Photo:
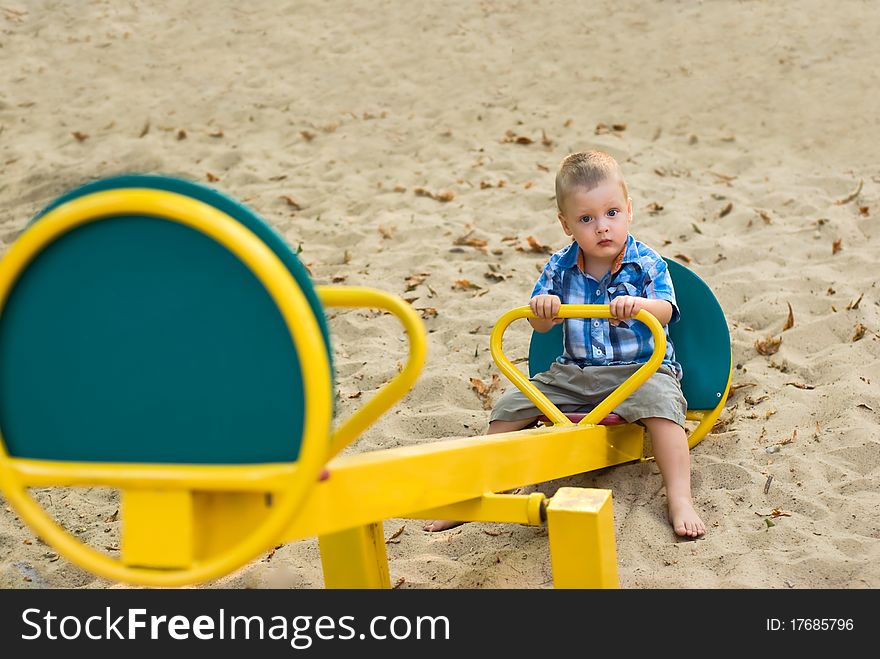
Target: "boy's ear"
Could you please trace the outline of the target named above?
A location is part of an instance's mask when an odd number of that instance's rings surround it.
[[[627,202],[627,212],[629,219],[630,223],[632,220],[632,201],[631,197],[628,197]]]
[[[560,223],[564,231],[567,236],[571,236],[572,234],[567,225],[564,217],[560,211],[557,216]]]

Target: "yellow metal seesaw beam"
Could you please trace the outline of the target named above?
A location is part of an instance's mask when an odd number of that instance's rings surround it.
[[[278,542],[286,542],[324,535],[394,517],[412,516],[413,511],[426,511],[526,485],[543,482],[641,459],[643,445],[643,430],[640,426],[622,425],[613,427],[595,426],[546,427],[509,433],[453,439],[412,447],[403,447],[335,458],[328,466],[330,477],[315,487],[305,508],[285,531]],[[252,525],[252,520],[226,520],[231,523]]]

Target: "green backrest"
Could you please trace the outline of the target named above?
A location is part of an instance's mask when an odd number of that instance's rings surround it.
[[[681,317],[679,321],[669,325],[669,333],[675,349],[676,358],[683,367],[682,389],[690,410],[713,410],[720,401],[728,382],[731,365],[731,350],[729,330],[722,308],[709,287],[693,271],[670,259],[665,259],[671,276]],[[563,351],[563,332],[561,324],[544,333],[533,332],[529,352],[529,376],[548,370],[551,364]]]
[[[48,245],[28,266],[14,286],[0,317],[0,430],[10,455],[22,458],[104,462],[234,464],[296,461],[301,447],[305,383],[297,351],[279,310],[255,275],[223,246],[204,234],[178,223],[136,216],[119,216],[79,226]],[[305,269],[281,237],[252,210],[211,188],[181,179],[148,175],[128,175],[91,182],[60,197],[39,213],[31,223],[67,201],[95,192],[123,188],[148,188],[175,192],[201,201],[229,215],[262,239],[285,265],[305,295],[324,335],[329,360],[331,353],[324,313]]]

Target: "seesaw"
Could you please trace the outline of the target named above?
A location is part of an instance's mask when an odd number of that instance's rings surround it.
[[[502,352],[502,334],[513,320],[529,316],[528,306],[504,314],[491,333],[491,350],[498,367],[548,416],[549,426],[490,436],[449,438],[426,444],[343,456],[337,455],[411,389],[425,361],[426,343],[424,325],[410,306],[393,295],[367,288],[312,285],[307,272],[284,240],[250,209],[213,189],[172,177],[136,175],[97,180],[61,196],[35,217],[0,263],[0,489],[24,521],[46,542],[74,564],[112,581],[159,587],[202,583],[234,571],[277,544],[318,536],[326,587],[390,587],[382,519],[403,517],[546,524],[556,587],[618,587],[617,568],[610,490],[562,488],[552,497],[494,493],[647,458],[643,428],[637,424],[601,425],[607,414],[656,370],[666,349],[663,327],[646,311],[636,317],[650,327],[656,344],[653,358],[595,409],[573,422],[536,390]],[[682,384],[696,426],[688,436],[691,448],[709,432],[726,402],[731,372],[730,341],[724,314],[708,287],[685,267],[669,261],[683,320],[670,328],[685,375]],[[349,418],[334,424],[332,352],[324,307],[369,307],[393,313],[409,335],[409,356],[404,368]],[[30,489],[60,486],[106,487],[120,490],[120,548],[118,557],[85,544],[56,521],[35,499]],[[561,328],[532,338],[529,368],[536,373],[561,353]],[[560,315],[610,318],[607,305],[564,306]]]

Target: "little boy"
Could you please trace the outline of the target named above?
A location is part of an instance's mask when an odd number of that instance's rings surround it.
[[[666,264],[654,250],[633,238],[628,231],[632,216],[632,202],[618,162],[606,153],[595,151],[570,154],[562,162],[556,176],[556,195],[559,221],[566,235],[574,241],[551,257],[533,289],[530,306],[537,318],[528,319],[535,331],[545,332],[564,321],[564,352],[547,372],[537,374],[530,381],[564,412],[584,411],[599,403],[650,358],[654,347],[650,330],[642,322],[630,320],[643,308],[655,316],[667,332],[667,349],[659,370],[613,411],[629,422],[640,421],[650,432],[656,461],[666,489],[669,520],[677,536],[696,538],[705,533],[705,526],[692,505],[690,479],[690,455],[684,427],[687,404],[680,389],[681,366],[677,363],[666,325],[680,317]],[[487,434],[517,431],[533,424],[541,412],[516,388],[507,390],[492,410]],[[561,304],[609,304],[613,319],[578,318],[564,320],[556,317]],[[460,523],[436,520],[423,527],[428,531],[441,531]]]

